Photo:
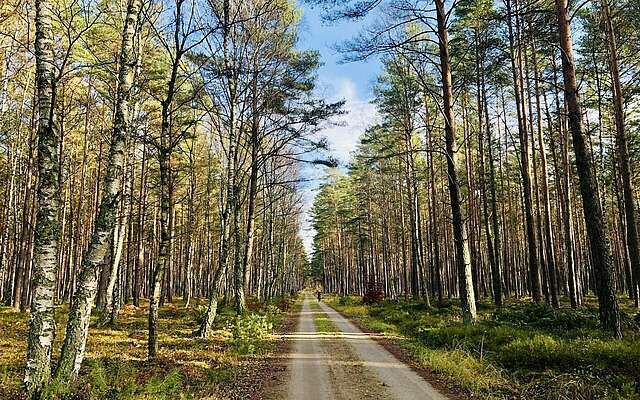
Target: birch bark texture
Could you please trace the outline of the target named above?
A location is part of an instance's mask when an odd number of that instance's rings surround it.
[[[117,222],[118,209],[123,186],[122,181],[125,171],[125,145],[128,129],[130,108],[129,103],[135,70],[136,56],[134,50],[134,40],[142,4],[142,0],[129,0],[123,31],[119,60],[118,89],[116,101],[114,123],[108,155],[108,166],[104,180],[102,197],[99,208],[99,213],[93,231],[91,241],[82,265],[71,307],[64,341],[59,362],[54,377],[57,384],[64,384],[72,380],[79,371],[84,355],[91,313],[97,291],[100,272],[112,251],[113,241],[113,232]]]
[[[52,3],[48,0],[35,0],[36,11],[35,22],[36,91],[38,104],[37,153],[37,162],[39,174],[37,188],[37,209],[36,214],[33,283],[33,292],[29,330],[26,371],[24,381],[28,394],[36,399],[50,379],[51,373],[51,353],[55,334],[54,299],[56,279],[59,229],[58,219],[59,199],[59,180],[58,157],[59,137],[55,123],[56,70],[52,29]]]

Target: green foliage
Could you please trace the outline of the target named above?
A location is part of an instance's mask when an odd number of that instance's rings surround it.
[[[145,385],[145,393],[148,397],[160,400],[167,399],[174,399],[181,395],[183,378],[182,374],[178,371],[174,371],[163,377],[155,376]]]
[[[102,360],[88,360],[88,379],[90,387],[89,398],[98,400],[107,398],[116,400],[123,399],[127,399],[132,397],[137,387],[135,370],[129,364],[120,362],[113,359],[106,359]]]
[[[235,350],[240,354],[254,354],[262,341],[263,341],[272,333],[273,325],[268,315],[262,315],[254,313],[246,313],[237,317],[231,326],[232,338],[232,344]]]
[[[208,309],[208,307],[204,305],[198,305],[194,307],[193,307],[191,311],[192,315],[193,315],[193,319],[199,327],[202,323],[203,323]]]
[[[167,399],[184,398],[185,390],[183,373],[173,368],[167,372],[156,371],[144,385],[139,382],[139,375],[140,371],[129,362],[118,359],[105,358],[94,360],[88,360],[84,367],[86,374],[82,373],[77,381],[73,386],[61,391],[63,399],[78,399],[101,400],[105,399],[116,400],[124,400],[140,398],[159,400]]]
[[[198,328],[194,320],[204,307],[185,308],[182,304],[165,304],[160,310],[160,351],[158,361],[151,363],[147,362],[147,308],[144,302],[141,307],[125,306],[121,311],[117,327],[109,329],[90,327],[91,340],[77,380],[61,392],[61,399],[85,400],[182,399],[195,399],[212,398],[227,386],[233,386],[243,379],[245,368],[249,367],[245,359],[236,349],[232,328],[236,321],[232,306],[221,308],[214,334],[208,339],[193,338],[191,333]],[[0,399],[22,399],[20,388],[23,372],[26,343],[23,339],[28,329],[28,315],[16,311],[10,307],[0,307],[0,349]],[[274,326],[283,318],[282,312],[274,304],[252,303],[265,315],[261,318]],[[67,313],[67,305],[57,307],[57,321],[56,350],[61,346]],[[262,334],[252,342],[253,349],[263,349],[272,343],[267,336]],[[284,300],[276,299],[276,304]],[[245,330],[246,335],[253,334]]]
[[[503,398],[508,394],[512,394],[513,390],[510,386],[502,371],[494,366],[470,355],[466,352],[461,350],[451,350],[433,349],[426,347],[418,342],[410,341],[402,343],[402,347],[415,359],[422,365],[427,366],[432,371],[445,377],[459,386],[466,389],[472,393],[481,393],[486,394],[485,398]]]
[[[358,317],[368,328],[394,336],[400,334],[410,339],[399,343],[422,365],[439,374],[446,380],[473,395],[485,398],[595,399],[638,399],[640,388],[640,342],[637,328],[629,326],[624,340],[613,340],[599,329],[597,310],[589,307],[573,310],[555,310],[547,306],[527,303],[514,303],[497,310],[490,306],[481,307],[480,323],[465,327],[460,320],[460,309],[455,303],[442,308],[430,308],[419,302],[386,301],[376,305],[364,306],[352,298],[346,299],[341,298],[332,302],[335,307],[348,315]]]
[[[350,305],[354,303],[353,298],[348,296],[340,296],[338,302],[341,306],[345,306]]]
[[[496,353],[495,358],[504,368],[525,368],[533,371],[550,369],[558,371],[566,371],[570,372],[588,369],[595,371],[601,376],[608,376],[623,375],[631,377],[640,374],[640,343],[618,340],[585,339],[567,340],[555,338],[549,335],[537,334],[528,339],[520,338],[504,345],[500,348],[500,352]]]
[[[559,333],[566,332],[578,329],[597,329],[599,323],[598,320],[597,310],[589,310],[585,309],[575,310],[555,310],[545,303],[536,304],[533,303],[521,305],[505,307],[497,310],[492,316],[495,321],[502,323],[506,323],[514,326],[527,327],[538,329],[550,330]]]

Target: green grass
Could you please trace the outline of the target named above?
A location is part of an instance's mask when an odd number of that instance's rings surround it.
[[[482,303],[479,308],[479,322],[471,327],[462,325],[460,309],[454,302],[440,308],[426,307],[423,303],[408,301],[386,301],[376,305],[364,306],[359,299],[352,297],[341,298],[333,297],[328,300],[336,309],[360,322],[366,328],[392,336],[405,337],[397,342],[418,362],[469,396],[488,399],[526,398],[547,399],[640,399],[640,332],[632,316],[634,311],[629,303],[623,302],[625,340],[615,340],[599,329],[597,309],[592,301],[578,310],[563,309],[554,310],[544,305],[536,305],[528,301],[515,301],[500,309]]]
[[[339,332],[339,330],[331,320],[321,309],[317,303],[313,302],[309,305],[314,313],[314,322],[315,328],[318,333],[324,334],[328,334],[332,333]]]
[[[273,328],[281,323],[290,302],[285,299],[279,299],[268,304],[250,303],[250,312],[242,317],[236,317],[231,307],[223,307],[215,323],[212,336],[204,340],[193,335],[199,327],[198,320],[205,302],[186,308],[181,303],[167,304],[160,309],[159,341],[160,345],[159,355],[153,363],[147,362],[147,303],[137,307],[126,305],[122,308],[117,325],[114,329],[90,328],[86,357],[77,380],[67,389],[63,398],[104,400],[109,399],[215,399],[224,398],[242,376],[241,372],[249,370],[256,358],[266,357],[275,347],[276,339],[270,335]],[[0,307],[0,398],[20,399],[23,395],[20,389],[23,373],[27,343],[28,315],[19,313],[8,307]],[[56,311],[57,331],[53,354],[55,363],[64,335],[67,310],[67,305],[58,307]]]

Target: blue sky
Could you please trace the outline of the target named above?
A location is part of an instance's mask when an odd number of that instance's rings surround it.
[[[313,8],[303,2],[298,4],[303,10],[303,16],[299,31],[300,35],[299,48],[312,49],[320,51],[324,65],[319,72],[320,81],[332,82],[347,79],[351,80],[356,87],[358,95],[363,98],[370,98],[371,86],[379,71],[380,65],[377,59],[371,59],[366,61],[342,64],[340,63],[341,55],[332,48],[335,44],[357,35],[362,27],[366,26],[367,21],[349,21],[328,25],[321,20],[321,10],[317,7]]]
[[[333,48],[335,44],[356,35],[367,21],[351,21],[328,25],[322,22],[320,8],[312,8],[304,2],[299,2],[299,6],[304,10],[299,33],[299,48],[316,50],[320,52],[323,64],[318,71],[318,83],[317,94],[331,101],[344,100],[346,114],[338,118],[322,130],[321,134],[327,138],[330,146],[330,154],[339,160],[342,167],[348,163],[350,152],[354,150],[359,137],[367,127],[379,119],[374,106],[370,102],[372,95],[372,86],[381,69],[379,60],[374,58],[365,61],[344,64],[340,63],[341,55]],[[301,235],[304,240],[306,249],[310,253],[313,234],[308,213],[323,177],[326,173],[325,167],[313,166],[303,166],[302,171],[302,178],[309,180],[301,186],[305,212],[302,218]]]

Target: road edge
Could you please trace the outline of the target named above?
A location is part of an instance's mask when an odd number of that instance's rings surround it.
[[[414,357],[406,350],[402,348],[398,342],[400,339],[382,336],[381,332],[373,330],[363,325],[358,318],[353,318],[345,314],[333,307],[328,303],[323,301],[325,305],[352,323],[365,333],[373,334],[369,337],[379,344],[400,361],[409,367],[439,392],[450,400],[464,400],[469,398],[462,389],[440,378],[438,374],[418,364]]]

